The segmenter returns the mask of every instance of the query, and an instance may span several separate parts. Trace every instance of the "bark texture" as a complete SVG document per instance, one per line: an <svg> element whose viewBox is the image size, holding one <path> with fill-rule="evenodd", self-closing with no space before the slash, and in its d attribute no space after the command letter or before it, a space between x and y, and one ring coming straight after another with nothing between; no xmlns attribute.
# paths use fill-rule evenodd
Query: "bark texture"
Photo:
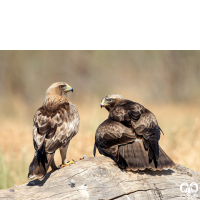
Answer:
<svg viewBox="0 0 200 200"><path fill-rule="evenodd" d="M4 190L0 190L0 199L24 199L28 200L43 199L47 200L54 199L80 199L117 199L123 200L127 199L148 200L156 199L160 200L169 199L188 199L188 197L194 197L191 199L200 199L200 172L197 172L180 165L176 165L173 169L160 171L152 171L148 170L135 172L120 170L110 158L106 157L98 157L94 158L93 157L78 161L71 165L47 174L43 181L35 180L22 185ZM194 181L196 185L192 184ZM183 185L180 190L181 184ZM185 183L185 186L181 183ZM196 188L198 184L199 188Z"/></svg>

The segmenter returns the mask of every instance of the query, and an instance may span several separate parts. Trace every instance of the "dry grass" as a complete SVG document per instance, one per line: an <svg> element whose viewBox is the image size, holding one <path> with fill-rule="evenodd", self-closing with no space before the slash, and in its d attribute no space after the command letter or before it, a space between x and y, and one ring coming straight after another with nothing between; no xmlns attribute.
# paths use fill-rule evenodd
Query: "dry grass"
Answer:
<svg viewBox="0 0 200 200"><path fill-rule="evenodd" d="M200 147L200 107L195 105L186 105L144 105L148 108L155 114L160 125L165 134L161 139L160 144L166 152L175 162L186 166L194 170L200 171L200 161L199 157ZM1 120L0 133L0 188L5 188L13 186L15 184L21 184L27 182L27 178L28 168L34 154L34 150L32 140L32 121L27 120L25 115L18 118L9 118ZM108 115L106 109L100 109L99 102L94 98L93 103L88 110L88 106L77 105L81 119L80 130L76 136L71 141L68 151L68 159L78 160L84 154L88 156L92 156L95 132L97 127ZM56 154L56 162L58 166L61 161L58 151Z"/></svg>

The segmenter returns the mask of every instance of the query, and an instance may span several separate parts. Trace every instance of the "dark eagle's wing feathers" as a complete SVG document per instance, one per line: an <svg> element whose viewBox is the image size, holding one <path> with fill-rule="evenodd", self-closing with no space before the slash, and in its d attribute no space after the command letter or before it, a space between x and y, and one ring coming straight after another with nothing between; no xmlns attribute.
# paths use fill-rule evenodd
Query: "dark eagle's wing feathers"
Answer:
<svg viewBox="0 0 200 200"><path fill-rule="evenodd" d="M152 159L152 154L154 158L154 154L157 160L159 157L159 151L158 142L160 138L160 130L156 119L154 115L150 111L146 109L141 105L137 103L127 100L122 100L110 113L109 117L110 117L114 120L121 122L123 124L128 127L132 127L133 131L139 136L141 136L144 138L144 142L145 148L147 148L149 152L150 159Z"/></svg>
<svg viewBox="0 0 200 200"><path fill-rule="evenodd" d="M152 160L155 154L156 159L160 158L159 157L159 147L158 143L160 139L160 131L156 118L153 113L152 114L149 110L145 109L144 113L142 113L138 121L136 122L132 122L132 126L133 126L137 135L143 136L143 139L145 147L149 149L149 156L150 160Z"/></svg>
<svg viewBox="0 0 200 200"><path fill-rule="evenodd" d="M119 146L122 145L132 142L136 139L136 136L132 130L133 129L128 128L119 122L115 121L111 119L108 119L98 126L95 137L94 154L95 157L96 147L97 147L100 154L102 154L111 158L122 168L126 168L127 167L127 163L119 152Z"/></svg>
<svg viewBox="0 0 200 200"><path fill-rule="evenodd" d="M142 113L144 112L145 108L141 105L136 103L129 100L123 100L110 112L109 117L116 121L123 123L124 125L129 127L133 125L132 124L131 121L136 122L138 121Z"/></svg>
<svg viewBox="0 0 200 200"><path fill-rule="evenodd" d="M136 138L136 136L134 132L130 129L118 122L114 121L112 119L108 119L98 126L95 137L95 142L96 146L100 146L104 148L109 148L116 145L120 145L128 143L134 141Z"/></svg>
<svg viewBox="0 0 200 200"><path fill-rule="evenodd" d="M150 141L143 138L145 137L139 137L133 132L132 128L129 128L118 122L111 119L107 119L101 124L99 126L96 131L94 149L94 157L96 152L96 147L101 155L107 156L114 160L120 168L130 170L141 170L148 169L157 170L161 170L164 168L171 168L175 165L171 159L167 156L163 150L159 147L160 158L155 161L153 151L151 151Z"/></svg>

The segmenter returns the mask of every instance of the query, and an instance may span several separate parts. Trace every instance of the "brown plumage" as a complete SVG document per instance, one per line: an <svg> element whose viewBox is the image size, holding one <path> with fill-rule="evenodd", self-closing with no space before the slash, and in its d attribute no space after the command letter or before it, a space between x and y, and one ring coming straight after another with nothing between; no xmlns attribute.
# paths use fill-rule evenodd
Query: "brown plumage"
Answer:
<svg viewBox="0 0 200 200"><path fill-rule="evenodd" d="M143 169L161 170L164 168L171 168L175 166L175 164L166 154L161 148L158 143L160 138L160 132L161 130L153 113L138 103L129 100L123 99L121 95L108 95L102 99L101 106L106 108L109 113L108 119L103 122L97 129L95 137L94 156L96 152L96 146L98 149L100 154L102 154L111 158L117 163L120 168L130 170L145 170Z"/></svg>
<svg viewBox="0 0 200 200"><path fill-rule="evenodd" d="M68 101L67 96L67 92L74 90L66 83L62 82L58 82L53 84L47 89L44 101L42 107L39 108L36 113L33 120L33 141L35 150L35 154L33 160L29 166L29 170L28 179L31 180L38 178L40 180L44 178L50 165L53 170L57 169L54 160L54 155L56 150L60 149L61 156L62 160L62 164L66 164L67 162L66 156L69 143L73 136L78 132L80 119L78 111L75 105Z"/></svg>

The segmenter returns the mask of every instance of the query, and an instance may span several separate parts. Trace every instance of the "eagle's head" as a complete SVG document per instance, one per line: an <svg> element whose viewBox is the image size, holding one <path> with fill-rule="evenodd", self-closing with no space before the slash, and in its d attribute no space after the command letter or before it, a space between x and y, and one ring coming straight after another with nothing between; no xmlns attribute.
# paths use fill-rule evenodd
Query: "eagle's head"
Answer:
<svg viewBox="0 0 200 200"><path fill-rule="evenodd" d="M54 107L58 105L63 103L68 102L67 97L67 93L71 91L73 92L73 88L66 83L64 82L57 82L55 83L54 83L47 89L43 104L44 105L48 107Z"/></svg>
<svg viewBox="0 0 200 200"><path fill-rule="evenodd" d="M118 101L124 98L120 95L112 94L113 95L108 95L104 97L101 101L101 105L100 103L101 108L104 107L109 111L113 108L114 108Z"/></svg>
<svg viewBox="0 0 200 200"><path fill-rule="evenodd" d="M67 92L68 92L72 91L73 93L73 88L66 83L64 82L57 82L55 83L54 83L48 88L46 92L46 96L50 95L61 96L66 96Z"/></svg>

